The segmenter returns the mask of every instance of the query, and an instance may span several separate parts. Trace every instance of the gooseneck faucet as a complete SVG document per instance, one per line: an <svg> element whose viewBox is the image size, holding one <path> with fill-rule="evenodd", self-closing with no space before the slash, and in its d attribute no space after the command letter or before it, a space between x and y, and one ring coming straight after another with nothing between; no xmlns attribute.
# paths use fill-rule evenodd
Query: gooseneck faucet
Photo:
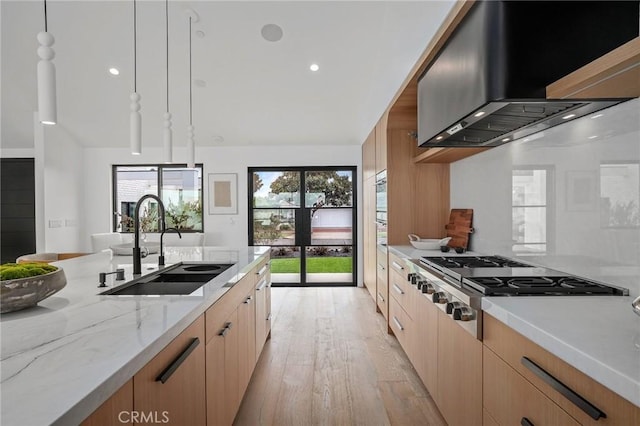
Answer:
<svg viewBox="0 0 640 426"><path fill-rule="evenodd" d="M165 259L163 249L163 237L166 231L173 231L177 233L180 239L182 238L179 230L175 228L171 227L170 228L166 228L161 232L160 239L160 252L158 264L160 266L164 266L165 264Z"/></svg>
<svg viewBox="0 0 640 426"><path fill-rule="evenodd" d="M160 229L165 229L165 210L163 202L158 196L152 194L148 194L141 197L136 203L134 215L134 232L135 230L133 253L133 275L141 275L141 251L139 243L140 235L139 214L141 206L144 200L151 198L157 201L158 205L160 224Z"/></svg>

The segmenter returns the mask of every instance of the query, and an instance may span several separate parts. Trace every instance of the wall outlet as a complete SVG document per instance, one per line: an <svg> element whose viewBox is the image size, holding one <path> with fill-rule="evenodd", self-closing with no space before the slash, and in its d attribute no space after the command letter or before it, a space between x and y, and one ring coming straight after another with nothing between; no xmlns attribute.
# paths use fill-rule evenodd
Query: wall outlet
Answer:
<svg viewBox="0 0 640 426"><path fill-rule="evenodd" d="M59 219L57 220L49 220L49 228L59 228L63 226L63 220Z"/></svg>

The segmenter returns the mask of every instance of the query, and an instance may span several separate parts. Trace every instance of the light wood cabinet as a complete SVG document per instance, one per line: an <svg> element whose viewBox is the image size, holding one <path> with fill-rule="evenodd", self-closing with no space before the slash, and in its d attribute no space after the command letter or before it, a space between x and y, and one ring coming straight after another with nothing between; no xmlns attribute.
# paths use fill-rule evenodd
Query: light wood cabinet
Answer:
<svg viewBox="0 0 640 426"><path fill-rule="evenodd" d="M549 425L578 426L577 422L563 410L502 360L498 356L485 346L483 356L483 403L485 411L500 425L511 425L529 422L534 425Z"/></svg>
<svg viewBox="0 0 640 426"><path fill-rule="evenodd" d="M536 388L580 423L584 425L623 425L640 424L640 408L613 392L523 336L490 315L485 314L483 318L483 342L485 347L502 359L516 373ZM607 415L596 420L567 397L549 384L549 380L560 382L573 393L578 395L596 409ZM495 419L500 422L499 414L491 412L492 408L496 412L500 406L508 405L508 395L493 395L495 401L489 400L485 401L485 406ZM549 377L542 379L541 368Z"/></svg>
<svg viewBox="0 0 640 426"><path fill-rule="evenodd" d="M362 145L362 180L363 182L370 178L375 177L376 171L376 138L375 127L368 136L364 143Z"/></svg>
<svg viewBox="0 0 640 426"><path fill-rule="evenodd" d="M388 286L388 274L387 248L385 247L378 246L376 252L376 273L377 303L378 311L388 320L388 306L389 301Z"/></svg>
<svg viewBox="0 0 640 426"><path fill-rule="evenodd" d="M421 379L431 395L437 395L438 359L438 316L439 309L429 300L426 294L419 293L416 299L416 341L418 342L416 350L416 359L413 365Z"/></svg>
<svg viewBox="0 0 640 426"><path fill-rule="evenodd" d="M81 424L81 426L114 426L133 425L132 417L133 407L133 380L130 380L125 384L86 419Z"/></svg>
<svg viewBox="0 0 640 426"><path fill-rule="evenodd" d="M405 261L398 256L392 253L389 253L389 294L391 298L395 298L396 300L411 319L415 319L415 303L417 292L417 287L413 286L407 279L408 272L405 266Z"/></svg>
<svg viewBox="0 0 640 426"><path fill-rule="evenodd" d="M238 313L237 307L228 317L218 323L218 331L206 345L206 360L207 366L206 375L207 424L211 426L226 425L231 425L240 404L239 350Z"/></svg>
<svg viewBox="0 0 640 426"><path fill-rule="evenodd" d="M255 346L256 354L255 359L258 359L266 341L270 334L271 328L271 281L270 264L267 262L258 266L255 290L256 308L256 342Z"/></svg>
<svg viewBox="0 0 640 426"><path fill-rule="evenodd" d="M253 286L248 294L246 294L244 299L238 308L238 331L239 375L239 401L241 401L248 385L256 362L256 316L255 291Z"/></svg>
<svg viewBox="0 0 640 426"><path fill-rule="evenodd" d="M363 181L363 204L362 208L363 216L363 283L370 293L374 301L377 299L376 281L376 270L377 266L376 261L376 224L375 207L376 197L375 176Z"/></svg>
<svg viewBox="0 0 640 426"><path fill-rule="evenodd" d="M389 327L397 339L407 355L414 353L415 339L415 333L414 322L407 314L399 303L395 298L391 297L389 301Z"/></svg>
<svg viewBox="0 0 640 426"><path fill-rule="evenodd" d="M437 391L435 395L436 402L444 418L450 426L461 426L482 425L482 343L463 329L442 311L438 309L438 326L437 363L438 367L437 378Z"/></svg>
<svg viewBox="0 0 640 426"><path fill-rule="evenodd" d="M375 135L375 172L378 173L382 171L387 169L387 114L383 114L382 118L378 122L375 127L373 131Z"/></svg>
<svg viewBox="0 0 640 426"><path fill-rule="evenodd" d="M188 327L137 373L133 378L134 400L133 407L136 412L142 413L166 424L181 425L189 424L194 425L203 425L206 420L205 377L203 373L205 366L205 348L203 343L205 338L205 318L201 316Z"/></svg>

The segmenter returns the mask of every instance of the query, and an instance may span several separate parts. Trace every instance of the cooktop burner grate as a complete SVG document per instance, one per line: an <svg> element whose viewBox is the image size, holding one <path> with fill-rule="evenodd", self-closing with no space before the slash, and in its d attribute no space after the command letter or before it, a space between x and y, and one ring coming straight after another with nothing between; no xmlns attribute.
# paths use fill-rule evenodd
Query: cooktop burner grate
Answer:
<svg viewBox="0 0 640 426"><path fill-rule="evenodd" d="M462 283L488 296L507 295L604 295L617 294L617 289L592 281L572 276L566 277L484 277L464 278Z"/></svg>
<svg viewBox="0 0 640 426"><path fill-rule="evenodd" d="M495 267L531 267L531 265L526 264L510 259L497 256L456 256L454 257L422 257L423 261L428 264L430 263L445 268L472 268Z"/></svg>

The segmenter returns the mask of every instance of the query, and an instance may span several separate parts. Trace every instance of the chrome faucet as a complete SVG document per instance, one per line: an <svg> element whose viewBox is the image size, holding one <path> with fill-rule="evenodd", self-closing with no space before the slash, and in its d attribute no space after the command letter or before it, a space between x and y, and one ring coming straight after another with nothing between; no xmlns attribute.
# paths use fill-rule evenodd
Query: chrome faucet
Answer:
<svg viewBox="0 0 640 426"><path fill-rule="evenodd" d="M163 202L158 196L152 194L148 194L141 197L136 203L134 215L134 230L135 234L133 252L133 275L141 275L141 251L139 243L140 236L139 215L140 208L144 200L151 198L158 202L159 217L161 224L160 229L165 230L165 210Z"/></svg>
<svg viewBox="0 0 640 426"><path fill-rule="evenodd" d="M160 252L158 264L160 266L164 266L165 264L165 259L163 249L163 237L166 231L173 231L177 233L180 239L181 238L182 238L179 230L175 228L171 227L170 228L166 228L161 232L160 239Z"/></svg>

